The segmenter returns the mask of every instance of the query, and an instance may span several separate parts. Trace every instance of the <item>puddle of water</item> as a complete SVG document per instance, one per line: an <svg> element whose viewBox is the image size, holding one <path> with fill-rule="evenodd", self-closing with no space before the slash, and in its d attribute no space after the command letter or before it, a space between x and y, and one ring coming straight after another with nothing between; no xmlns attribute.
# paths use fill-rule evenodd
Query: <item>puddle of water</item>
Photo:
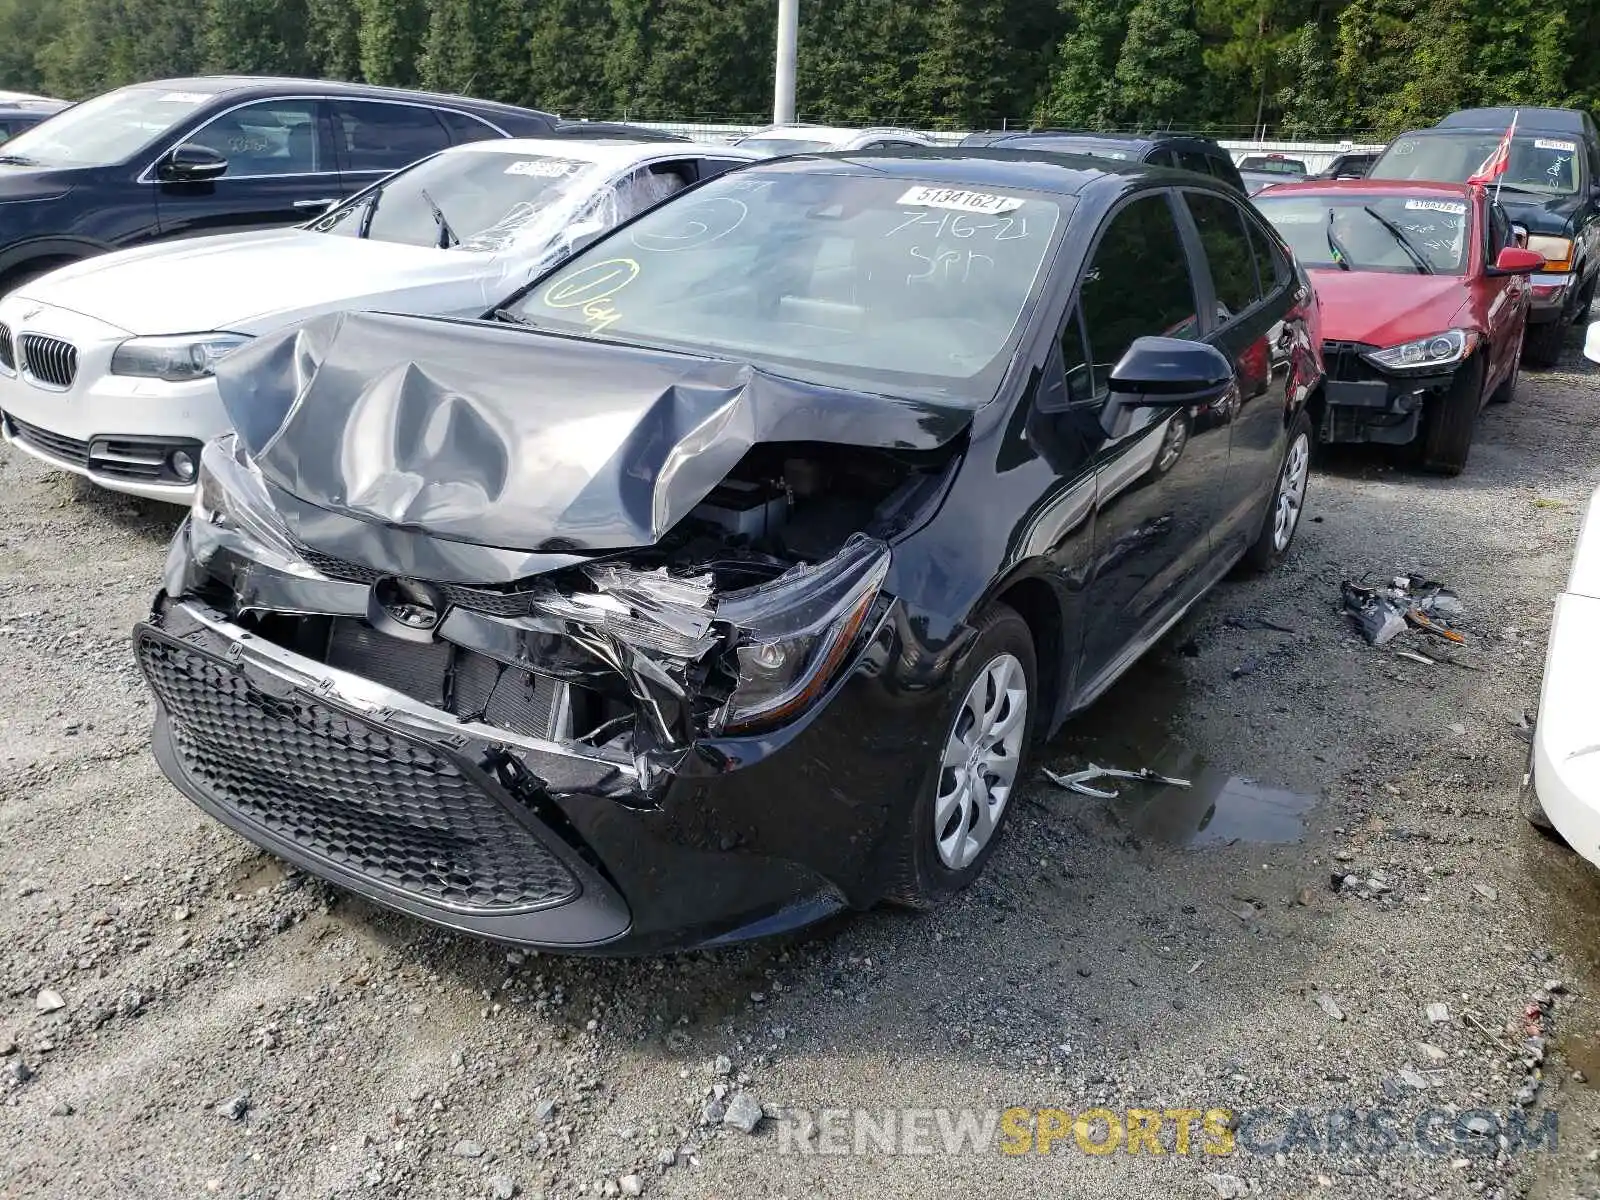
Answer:
<svg viewBox="0 0 1600 1200"><path fill-rule="evenodd" d="M1056 770L1061 762L1131 769L1149 767L1166 776L1190 780L1190 789L1128 781L1091 781L1091 785L1120 792L1115 801L1083 797L1088 804L1104 804L1117 824L1141 838L1184 846L1298 842L1305 833L1305 816L1316 802L1316 796L1267 785L1215 768L1172 736L1173 719L1188 699L1185 681L1178 667L1157 657L1141 661L1090 709L1072 720L1050 747L1048 760Z"/></svg>
<svg viewBox="0 0 1600 1200"><path fill-rule="evenodd" d="M1225 845L1240 841L1254 843L1288 843L1301 841L1305 831L1305 814L1314 806L1317 797L1266 785L1212 768L1191 757L1187 772L1174 776L1191 780L1191 788L1129 783L1116 800L1106 802L1119 823L1143 838L1187 846ZM1163 764L1154 768L1166 775L1175 773Z"/></svg>

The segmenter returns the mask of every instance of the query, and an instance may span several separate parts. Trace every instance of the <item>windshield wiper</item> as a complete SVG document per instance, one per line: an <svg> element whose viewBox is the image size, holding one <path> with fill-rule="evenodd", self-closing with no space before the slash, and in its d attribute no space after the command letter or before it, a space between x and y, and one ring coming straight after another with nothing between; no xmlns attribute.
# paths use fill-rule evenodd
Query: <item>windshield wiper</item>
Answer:
<svg viewBox="0 0 1600 1200"><path fill-rule="evenodd" d="M38 165L36 160L19 155L0 155L0 164L7 165L30 166Z"/></svg>
<svg viewBox="0 0 1600 1200"><path fill-rule="evenodd" d="M1347 271L1352 270L1349 260L1348 251L1343 247L1334 230L1334 224L1337 210L1331 206L1328 211L1328 218L1325 228L1326 240L1335 262L1340 268Z"/></svg>
<svg viewBox="0 0 1600 1200"><path fill-rule="evenodd" d="M1434 274L1433 268L1416 248L1402 229L1397 225L1370 206L1363 206L1363 210L1377 221L1390 233L1416 266L1420 274Z"/></svg>
<svg viewBox="0 0 1600 1200"><path fill-rule="evenodd" d="M428 205L439 228L440 234L438 248L447 249L452 245L460 244L460 240L451 227L442 210L425 189L418 189L423 201Z"/></svg>
<svg viewBox="0 0 1600 1200"><path fill-rule="evenodd" d="M510 309L501 307L492 310L491 315L494 319L501 322L510 323L529 328L538 328L537 323L526 317Z"/></svg>

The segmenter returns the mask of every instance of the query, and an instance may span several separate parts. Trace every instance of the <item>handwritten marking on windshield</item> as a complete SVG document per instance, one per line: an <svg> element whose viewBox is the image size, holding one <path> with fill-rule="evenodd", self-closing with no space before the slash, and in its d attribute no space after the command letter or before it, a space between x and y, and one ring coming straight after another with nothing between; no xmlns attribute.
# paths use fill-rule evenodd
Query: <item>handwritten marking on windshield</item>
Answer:
<svg viewBox="0 0 1600 1200"><path fill-rule="evenodd" d="M682 219L672 232L649 230L632 232L631 239L639 248L655 252L673 252L697 249L718 240L737 229L748 215L748 206L741 201L725 196L696 201L687 201L669 210Z"/></svg>
<svg viewBox="0 0 1600 1200"><path fill-rule="evenodd" d="M623 314L615 307L612 296L637 278L641 269L638 262L629 258L617 258L594 264L574 271L553 282L545 292L544 303L551 308L578 308L593 332L599 332L619 320Z"/></svg>
<svg viewBox="0 0 1600 1200"><path fill-rule="evenodd" d="M936 216L923 212L901 212L907 219L884 234L886 240L907 229L919 230L931 226L935 240L947 235L959 239L970 239L987 230L994 230L993 241L1021 240L1028 236L1027 218L999 217L991 221L978 221L964 214Z"/></svg>

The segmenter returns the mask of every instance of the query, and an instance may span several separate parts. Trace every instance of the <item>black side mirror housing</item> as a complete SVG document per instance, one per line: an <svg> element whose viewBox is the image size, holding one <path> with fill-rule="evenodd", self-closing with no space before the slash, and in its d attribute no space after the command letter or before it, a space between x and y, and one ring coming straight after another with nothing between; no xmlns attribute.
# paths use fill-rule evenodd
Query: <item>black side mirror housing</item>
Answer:
<svg viewBox="0 0 1600 1200"><path fill-rule="evenodd" d="M1108 382L1110 394L1101 412L1101 426L1108 437L1121 437L1133 431L1134 410L1183 408L1208 403L1222 397L1235 384L1232 362L1216 348L1200 341L1148 336L1136 339L1112 371Z"/></svg>
<svg viewBox="0 0 1600 1200"><path fill-rule="evenodd" d="M169 182L201 182L213 180L222 176L228 169L228 158L209 147L194 143L185 143L176 147L159 162L157 172L160 179Z"/></svg>

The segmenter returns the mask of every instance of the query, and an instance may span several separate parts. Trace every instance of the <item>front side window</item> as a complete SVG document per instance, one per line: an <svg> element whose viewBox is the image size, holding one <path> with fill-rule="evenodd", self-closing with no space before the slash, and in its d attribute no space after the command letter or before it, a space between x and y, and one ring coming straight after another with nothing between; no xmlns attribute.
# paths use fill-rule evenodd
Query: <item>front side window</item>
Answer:
<svg viewBox="0 0 1600 1200"><path fill-rule="evenodd" d="M420 246L457 247L470 251L495 251L520 240L537 241L559 227L594 186L594 166L579 160L544 155L471 149L436 155L353 198L309 226L316 232Z"/></svg>
<svg viewBox="0 0 1600 1200"><path fill-rule="evenodd" d="M6 155L46 166L76 167L108 165L125 161L161 140L218 98L212 93L182 91L163 87L139 86L119 89L77 104L37 127L21 132L7 144Z"/></svg>
<svg viewBox="0 0 1600 1200"><path fill-rule="evenodd" d="M226 177L250 177L305 174L333 170L332 165L323 163L317 124L318 101L309 99L267 101L246 105L223 114L186 138L185 142L204 146L228 158Z"/></svg>
<svg viewBox="0 0 1600 1200"><path fill-rule="evenodd" d="M1274 196L1269 192L1254 198L1258 210L1290 245L1299 261L1309 268L1408 273L1463 274L1467 259L1470 216L1467 200L1447 197L1410 197L1354 194L1343 190L1333 194Z"/></svg>
<svg viewBox="0 0 1600 1200"><path fill-rule="evenodd" d="M379 102L340 101L334 105L334 135L346 170L357 172L394 171L433 154L450 144L451 138L438 116L428 108Z"/></svg>
<svg viewBox="0 0 1600 1200"><path fill-rule="evenodd" d="M1387 149L1368 174L1371 179L1466 182L1495 151L1503 135L1493 132L1431 133L1401 137ZM1570 195L1579 192L1584 180L1581 143L1571 138L1518 133L1513 140L1507 170L1495 183L1502 188L1535 194Z"/></svg>
<svg viewBox="0 0 1600 1200"><path fill-rule="evenodd" d="M1199 335L1196 297L1184 248L1167 196L1163 193L1138 198L1114 214L1082 280L1079 303L1095 368L1096 385L1103 390L1110 371L1139 336L1160 336L1197 339Z"/></svg>
<svg viewBox="0 0 1600 1200"><path fill-rule="evenodd" d="M1237 316L1255 304L1260 296L1254 255L1239 207L1224 198L1204 193L1188 192L1184 198L1197 226L1209 266L1221 318L1225 321Z"/></svg>
<svg viewBox="0 0 1600 1200"><path fill-rule="evenodd" d="M918 395L978 405L993 398L1042 283L1072 201L1004 187L968 188L871 175L739 172L712 180L688 196L670 201L576 256L559 273L508 305L513 316L539 328L613 341L740 359L791 377L901 395Z"/></svg>

